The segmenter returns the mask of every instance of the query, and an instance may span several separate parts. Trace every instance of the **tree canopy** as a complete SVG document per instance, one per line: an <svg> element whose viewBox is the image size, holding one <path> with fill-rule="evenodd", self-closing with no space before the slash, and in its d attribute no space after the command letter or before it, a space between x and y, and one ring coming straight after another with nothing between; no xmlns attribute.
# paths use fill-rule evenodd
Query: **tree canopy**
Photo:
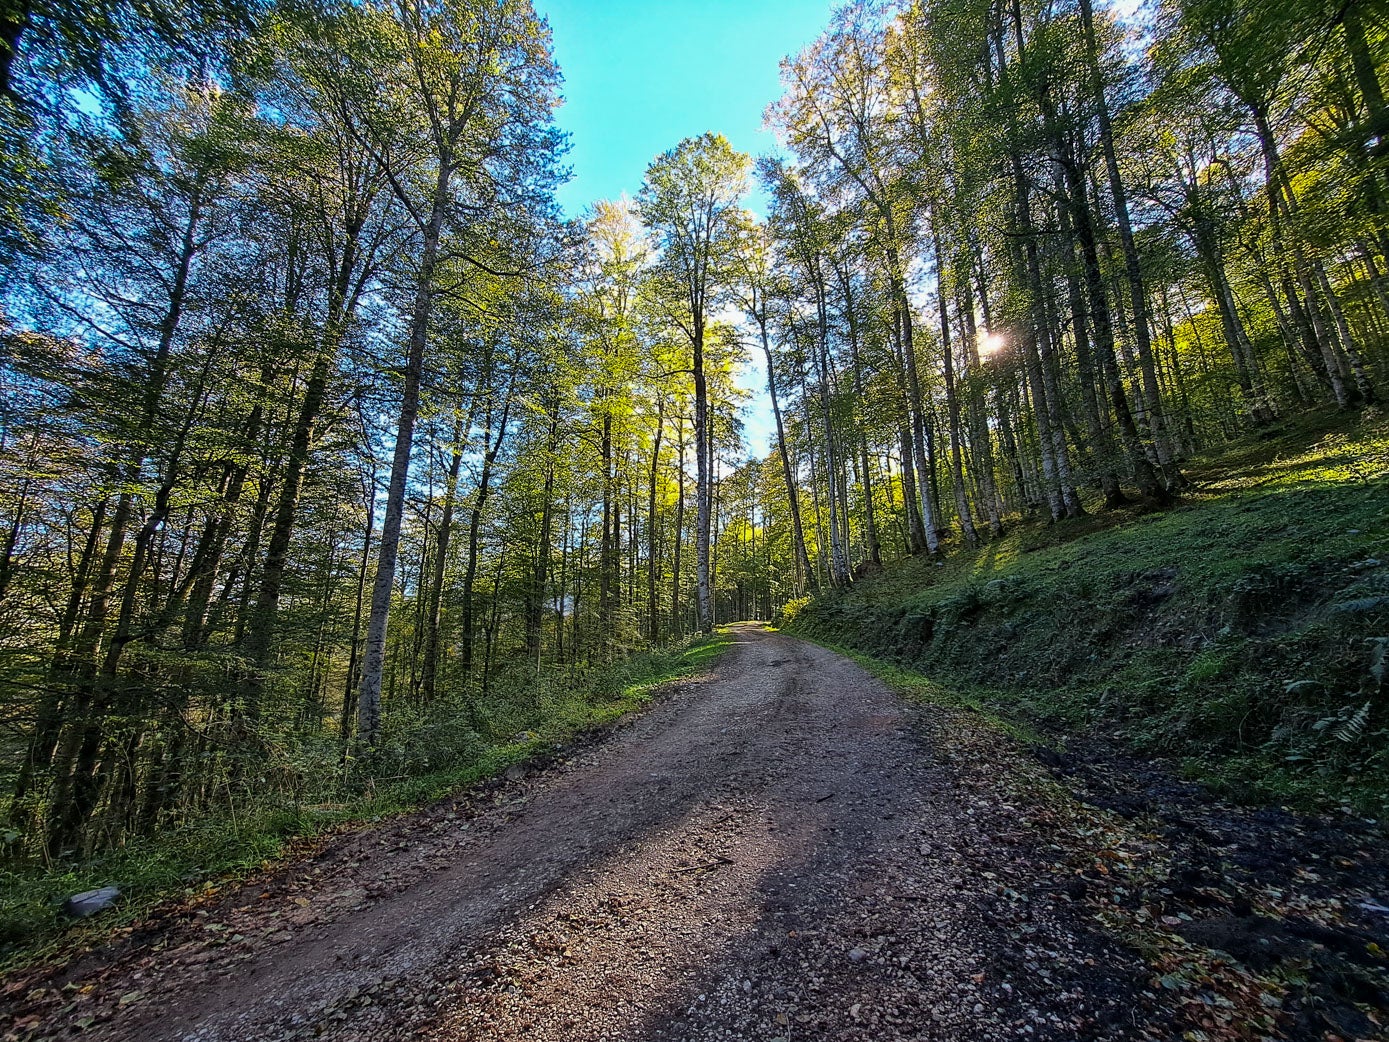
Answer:
<svg viewBox="0 0 1389 1042"><path fill-rule="evenodd" d="M1167 509L1185 493L1193 456L1305 410L1374 408L1389 365L1389 22L1373 6L1316 0L1159 0L1128 22L1089 0L859 0L838 9L818 40L782 65L784 95L766 113L784 149L754 160L712 130L654 158L634 199L599 201L577 218L555 205L568 143L554 121L562 80L546 24L525 0L414 0L274 5L218 0L190 5L19 3L0 15L0 344L0 801L12 857L63 860L221 814L240 799L291 797L456 766L555 710L556 693L631 653L857 581L899 557L947 555L990 540L1024 517L1059 523L1096 511ZM750 395L771 415L772 445L749 445L742 424ZM746 208L756 183L767 212Z"/></svg>

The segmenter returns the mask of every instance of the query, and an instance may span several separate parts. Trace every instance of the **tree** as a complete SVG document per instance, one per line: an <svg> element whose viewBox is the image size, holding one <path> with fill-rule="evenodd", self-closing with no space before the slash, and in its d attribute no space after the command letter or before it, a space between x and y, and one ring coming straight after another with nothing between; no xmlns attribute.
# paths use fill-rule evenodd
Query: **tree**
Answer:
<svg viewBox="0 0 1389 1042"><path fill-rule="evenodd" d="M710 563L710 529L712 505L713 443L707 375L705 365L706 338L712 316L733 280L740 202L748 187L751 160L734 150L722 135L710 134L686 139L649 165L637 203L641 218L657 239L661 252L659 267L665 284L662 299L666 312L686 337L691 348L695 403L694 427L697 478L696 531L698 618L703 632L712 632L713 608Z"/></svg>
<svg viewBox="0 0 1389 1042"><path fill-rule="evenodd" d="M386 639L415 426L441 266L450 256L484 270L496 270L467 234L469 223L512 204L527 208L536 192L550 188L559 141L550 121L557 79L544 30L526 0L506 0L498 4L453 0L418 6L403 0L396 10L398 89L362 109L363 136L413 223L418 240L411 260L413 292L396 435L367 628L358 706L360 738L370 747L381 727L381 689ZM427 145L417 153L400 136L408 128L419 128Z"/></svg>
<svg viewBox="0 0 1389 1042"><path fill-rule="evenodd" d="M773 310L791 294L788 280L776 271L777 254L767 227L745 213L740 230L739 245L735 256L738 277L731 294L747 317L756 327L766 367L769 399L773 414L776 434L776 454L779 458L790 514L792 544L799 592L813 580L802 523L799 488L792 470L783 414L777 391L776 370L771 341Z"/></svg>

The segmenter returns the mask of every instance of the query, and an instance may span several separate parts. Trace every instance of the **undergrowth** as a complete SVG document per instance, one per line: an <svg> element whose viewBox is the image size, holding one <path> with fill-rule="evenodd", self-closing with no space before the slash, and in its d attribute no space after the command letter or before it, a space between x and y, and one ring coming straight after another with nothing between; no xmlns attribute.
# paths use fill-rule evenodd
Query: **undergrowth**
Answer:
<svg viewBox="0 0 1389 1042"><path fill-rule="evenodd" d="M943 562L907 560L844 591L795 605L782 621L785 628L929 677L933 697L966 702L1055 736L1094 733L1125 739L1142 752L1178 758L1189 775L1220 784L1234 795L1313 807L1340 804L1380 816L1389 809L1389 557L1389 425L1370 409L1359 418L1317 416L1188 465L1193 485L1178 506L1165 512L1109 511L1055 524L1022 523L974 551L955 547Z"/></svg>
<svg viewBox="0 0 1389 1042"><path fill-rule="evenodd" d="M291 796L278 792L257 802L229 806L224 814L190 823L80 861L46 866L12 862L0 865L0 972L39 962L74 944L91 943L147 914L153 906L174 897L194 895L264 867L326 835L417 808L547 752L585 732L595 731L650 703L658 689L673 680L705 671L730 641L718 633L682 644L648 651L607 666L577 673L565 670L505 687L482 706L470 705L416 719L402 713L390 721L373 774L349 764L343 771L325 767L316 784L307 783ZM60 910L65 897L112 884L122 891L118 907L87 922L73 921Z"/></svg>

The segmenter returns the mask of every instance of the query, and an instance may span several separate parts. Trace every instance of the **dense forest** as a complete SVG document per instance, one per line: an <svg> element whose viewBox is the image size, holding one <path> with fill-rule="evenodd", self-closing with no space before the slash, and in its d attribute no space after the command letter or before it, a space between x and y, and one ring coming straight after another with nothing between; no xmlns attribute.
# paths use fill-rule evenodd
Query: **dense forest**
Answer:
<svg viewBox="0 0 1389 1042"><path fill-rule="evenodd" d="M365 0L10 4L0 16L0 265L0 722L0 811L7 857L48 862L93 853L277 794L321 793L446 767L511 734L525 708L630 654L849 585L898 557L943 555L993 539L1018 519L1170 507L1185 490L1184 460L1309 408L1372 409L1389 371L1389 17L1359 0L1164 0L1125 15L1085 0L943 0L843 6L814 45L783 63L784 96L766 112L783 152L754 160L711 131L654 158L638 193L567 220L555 202L567 145L553 118L563 84L546 25L526 0ZM739 372L760 365L776 437L765 459L745 443ZM768 201L765 218L745 208L754 185Z"/></svg>

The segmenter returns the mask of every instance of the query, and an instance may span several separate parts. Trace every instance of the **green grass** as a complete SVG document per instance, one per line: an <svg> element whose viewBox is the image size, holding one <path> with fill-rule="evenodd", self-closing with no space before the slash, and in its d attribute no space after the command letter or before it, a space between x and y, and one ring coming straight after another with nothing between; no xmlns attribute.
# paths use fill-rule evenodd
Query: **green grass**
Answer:
<svg viewBox="0 0 1389 1042"><path fill-rule="evenodd" d="M1389 774L1389 694L1383 690L1389 610L1389 430L1374 413L1361 418L1322 415L1189 464L1194 487L1176 508L1161 513L1115 511L1050 525L1024 522L973 552L956 547L943 563L915 559L788 613L787 629L929 676L937 687L993 712L1055 733L1094 732L1120 736L1144 751L1180 758L1189 772L1250 796L1317 805L1342 803L1383 814Z"/></svg>
<svg viewBox="0 0 1389 1042"><path fill-rule="evenodd" d="M559 678L532 693L525 716L502 713L508 724L525 723L510 739L468 745L472 754L444 769L379 783L357 779L323 799L257 804L132 843L82 862L51 867L15 866L0 869L0 973L47 961L61 953L98 942L148 915L155 906L173 899L192 897L292 856L316 838L401 814L452 794L506 770L511 765L541 757L582 734L603 729L625 715L648 706L666 683L705 672L731 642L725 634L717 634L681 645L644 652L573 680ZM108 885L118 885L123 895L117 907L88 921L73 922L60 912L61 900L72 894Z"/></svg>

